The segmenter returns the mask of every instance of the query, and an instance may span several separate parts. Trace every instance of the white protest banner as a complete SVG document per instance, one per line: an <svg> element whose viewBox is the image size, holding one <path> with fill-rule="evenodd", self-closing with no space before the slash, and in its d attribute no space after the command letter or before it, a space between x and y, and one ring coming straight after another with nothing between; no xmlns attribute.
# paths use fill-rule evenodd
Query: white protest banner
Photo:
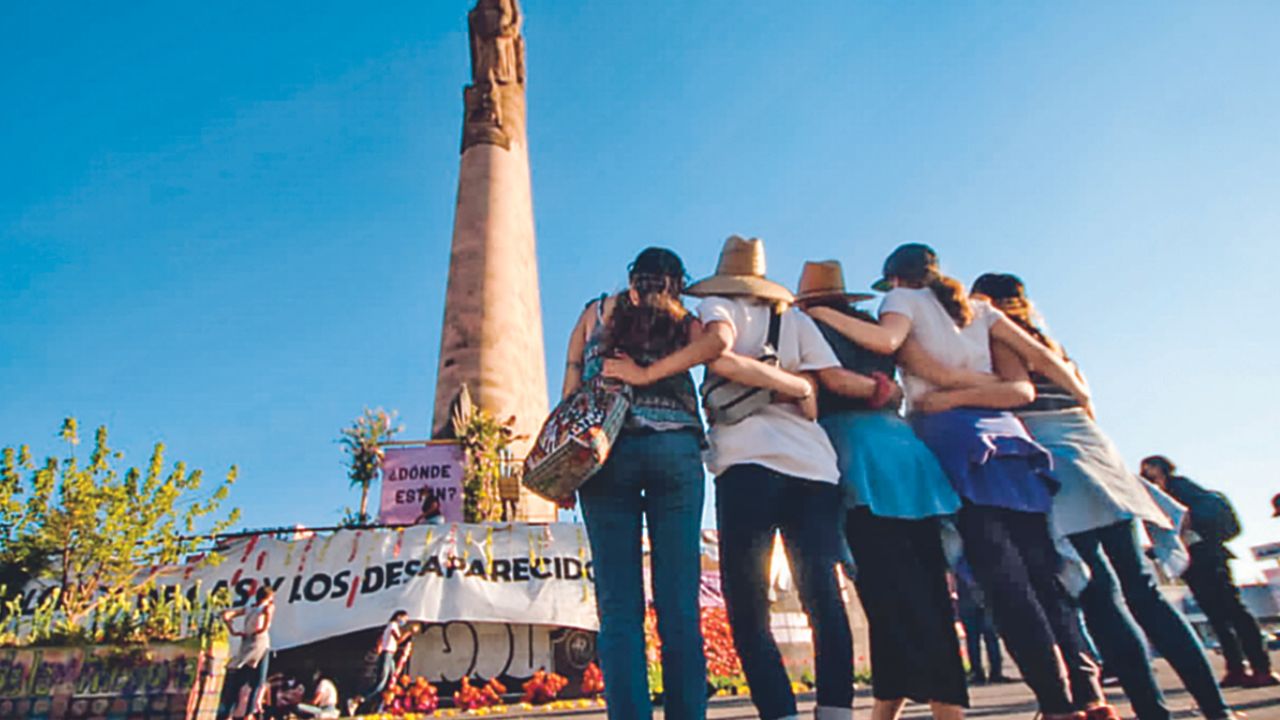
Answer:
<svg viewBox="0 0 1280 720"><path fill-rule="evenodd" d="M285 541L265 536L240 540L221 553L222 561L215 566L178 566L164 569L159 582L191 589L199 581L203 592L228 586L235 606L246 604L261 583L276 589L276 614L270 631L273 648L283 649L362 629L380 626L398 609L405 609L413 620L429 622L468 621L564 626L595 630L597 623L589 547L584 526L563 523L546 525L417 525L399 529L343 530L327 536Z"/></svg>
<svg viewBox="0 0 1280 720"><path fill-rule="evenodd" d="M446 522L462 522L463 491L462 487L464 452L456 442L432 442L421 446L389 447L384 450L380 509L378 520L380 524L409 524L428 520L432 515L430 507L424 518L424 502L430 496L436 499L435 513Z"/></svg>

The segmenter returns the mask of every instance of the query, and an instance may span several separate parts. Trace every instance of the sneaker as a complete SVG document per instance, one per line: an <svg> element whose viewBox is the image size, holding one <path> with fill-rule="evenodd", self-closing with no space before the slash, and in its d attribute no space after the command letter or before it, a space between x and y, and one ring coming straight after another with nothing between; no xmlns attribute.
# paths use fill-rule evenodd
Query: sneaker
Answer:
<svg viewBox="0 0 1280 720"><path fill-rule="evenodd" d="M1110 705L1101 705L1088 709L1083 713L1085 720L1121 720L1120 716L1114 707Z"/></svg>
<svg viewBox="0 0 1280 720"><path fill-rule="evenodd" d="M1253 688L1270 687L1280 685L1280 677L1275 673L1268 670L1264 672L1252 672L1247 676L1242 684L1242 687L1249 688Z"/></svg>
<svg viewBox="0 0 1280 720"><path fill-rule="evenodd" d="M1243 668L1236 668L1234 669L1229 669L1222 679L1219 682L1219 686L1223 688L1238 687L1244 687L1251 677Z"/></svg>
<svg viewBox="0 0 1280 720"><path fill-rule="evenodd" d="M989 683L994 684L1007 684L1016 682L1018 681L1002 674L992 674L989 679Z"/></svg>
<svg viewBox="0 0 1280 720"><path fill-rule="evenodd" d="M967 676L967 681L970 686L977 686L987 684L987 679L984 674L976 673L972 673Z"/></svg>

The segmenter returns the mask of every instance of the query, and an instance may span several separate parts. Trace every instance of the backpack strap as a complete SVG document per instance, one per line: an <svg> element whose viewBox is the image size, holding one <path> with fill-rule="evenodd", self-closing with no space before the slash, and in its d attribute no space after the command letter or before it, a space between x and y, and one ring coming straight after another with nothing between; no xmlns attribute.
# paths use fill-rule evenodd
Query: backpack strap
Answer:
<svg viewBox="0 0 1280 720"><path fill-rule="evenodd" d="M762 358L769 357L776 357L778 351L782 314L776 305L771 306L768 333Z"/></svg>

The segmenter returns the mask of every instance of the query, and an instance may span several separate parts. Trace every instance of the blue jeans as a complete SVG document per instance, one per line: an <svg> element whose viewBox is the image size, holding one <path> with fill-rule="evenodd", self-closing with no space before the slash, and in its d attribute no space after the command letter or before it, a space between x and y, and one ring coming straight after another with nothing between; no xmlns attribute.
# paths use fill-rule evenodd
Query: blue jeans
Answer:
<svg viewBox="0 0 1280 720"><path fill-rule="evenodd" d="M1090 569L1092 578L1080 598L1091 635L1099 647L1106 667L1115 673L1140 720L1166 720L1170 714L1153 674L1143 634L1174 669L1206 718L1213 719L1227 716L1227 707L1201 643L1183 616L1159 591L1152 571L1136 537L1136 525L1130 520L1070 536L1071 541Z"/></svg>
<svg viewBox="0 0 1280 720"><path fill-rule="evenodd" d="M853 701L853 651L852 638L836 575L836 566L842 557L843 504L838 485L793 478L755 464L733 465L716 479L716 503L719 532L722 587L734 640L751 692L751 699L763 720L797 715L795 698L776 642L771 632L768 592L770 583L769 566L776 531L780 529L800 599L813 631L818 708L850 709Z"/></svg>
<svg viewBox="0 0 1280 720"><path fill-rule="evenodd" d="M593 557L594 579L600 623L598 652L605 678L605 692L610 720L649 719L652 712L647 676L644 627L645 601L642 568L642 528L647 525L651 551L651 574L659 634L662 641L664 706L665 716L674 720L699 720L705 717L707 696L705 659L699 609L701 519L705 492L700 440L694 431L634 432L623 430L602 470L578 490Z"/></svg>

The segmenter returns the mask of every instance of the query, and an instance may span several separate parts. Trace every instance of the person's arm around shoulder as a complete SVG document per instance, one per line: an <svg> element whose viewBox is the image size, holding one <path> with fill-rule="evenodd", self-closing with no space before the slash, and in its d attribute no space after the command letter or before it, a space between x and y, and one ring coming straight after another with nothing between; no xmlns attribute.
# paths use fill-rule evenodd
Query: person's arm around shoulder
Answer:
<svg viewBox="0 0 1280 720"><path fill-rule="evenodd" d="M891 355L899 349L910 333L912 325L911 316L892 310L883 310L878 324L853 317L832 308L818 306L807 309L808 314L816 320L825 323L850 340L874 352L885 355Z"/></svg>
<svg viewBox="0 0 1280 720"><path fill-rule="evenodd" d="M785 400L803 400L813 395L813 381L805 375L791 372L775 366L730 351L726 351L706 366L710 371L731 381L746 385L770 390Z"/></svg>
<svg viewBox="0 0 1280 720"><path fill-rule="evenodd" d="M629 357L608 358L603 361L602 376L619 380L634 386L645 386L684 372L718 358L730 348L735 338L732 326L726 322L716 321L705 324L695 319L691 324L689 341L685 346L645 367L641 366Z"/></svg>
<svg viewBox="0 0 1280 720"><path fill-rule="evenodd" d="M916 399L913 404L913 411L932 413L963 407L975 407L1005 410L1023 406L1035 399L1035 389L1029 378L1026 367L1020 357L1000 343L991 343L992 360L999 377L997 381L981 385L955 389L936 390Z"/></svg>
<svg viewBox="0 0 1280 720"><path fill-rule="evenodd" d="M994 374L946 365L925 349L918 339L910 336L903 344L897 354L898 363L911 371L911 373L940 388L953 389L978 386L997 382L1000 378Z"/></svg>
<svg viewBox="0 0 1280 720"><path fill-rule="evenodd" d="M1052 382L1068 392L1075 398L1090 417L1094 415L1089 388L1071 367L1057 354L1036 340L1002 314L997 313L991 328L991 338L998 342L993 345L993 352L1000 345L1005 345L1018 355L1024 363L1024 372L1026 367L1034 367Z"/></svg>

